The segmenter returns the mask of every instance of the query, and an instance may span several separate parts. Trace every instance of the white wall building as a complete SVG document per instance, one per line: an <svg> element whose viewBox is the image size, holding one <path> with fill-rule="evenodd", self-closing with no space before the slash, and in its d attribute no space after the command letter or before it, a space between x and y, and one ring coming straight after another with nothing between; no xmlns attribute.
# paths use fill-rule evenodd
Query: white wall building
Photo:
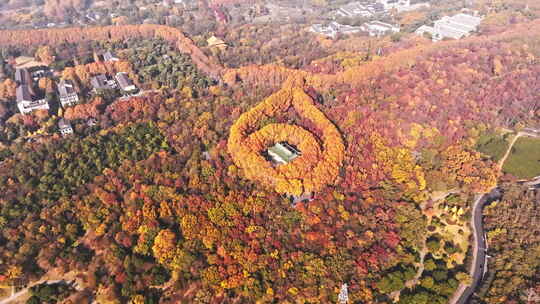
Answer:
<svg viewBox="0 0 540 304"><path fill-rule="evenodd" d="M19 85L16 90L17 106L21 114L27 114L35 110L49 110L49 105L46 99L42 99L34 100L30 92L28 85Z"/></svg>
<svg viewBox="0 0 540 304"><path fill-rule="evenodd" d="M73 133L73 129L71 125L68 121L63 118L59 120L58 125L59 130L62 135L66 135L71 134Z"/></svg>
<svg viewBox="0 0 540 304"><path fill-rule="evenodd" d="M370 17L374 15L375 11L372 6L364 5L362 3L358 2L352 2L339 8L335 13L336 16L341 17L354 17L358 16L365 17Z"/></svg>
<svg viewBox="0 0 540 304"><path fill-rule="evenodd" d="M311 26L310 31L319 34L324 35L328 37L335 38L339 33L346 34L351 34L360 32L362 30L361 27L352 26L340 24L336 22L332 22L327 25L319 24L315 24Z"/></svg>
<svg viewBox="0 0 540 304"><path fill-rule="evenodd" d="M66 107L71 106L76 104L79 100L78 96L71 81L67 80L63 80L57 85L58 89L59 97L62 107Z"/></svg>
<svg viewBox="0 0 540 304"><path fill-rule="evenodd" d="M398 11L403 8L409 7L411 6L410 1L411 0L379 0L378 2L382 4L385 10L397 9Z"/></svg>
<svg viewBox="0 0 540 304"><path fill-rule="evenodd" d="M118 84L123 91L128 92L133 91L137 89L135 85L133 83L129 78L127 74L128 73L120 72L118 73L117 73L115 77Z"/></svg>
<svg viewBox="0 0 540 304"><path fill-rule="evenodd" d="M452 16L446 16L434 22L434 26L432 27L424 25L419 28L414 32L418 35L423 35L428 32L431 36L433 41L439 41L445 38L460 39L469 35L471 32L476 31L483 18L462 13Z"/></svg>
<svg viewBox="0 0 540 304"><path fill-rule="evenodd" d="M373 22L368 22L363 24L361 27L362 30L369 33L370 37L371 36L379 37L384 35L389 34L400 32L400 28L397 26L379 21L371 21Z"/></svg>

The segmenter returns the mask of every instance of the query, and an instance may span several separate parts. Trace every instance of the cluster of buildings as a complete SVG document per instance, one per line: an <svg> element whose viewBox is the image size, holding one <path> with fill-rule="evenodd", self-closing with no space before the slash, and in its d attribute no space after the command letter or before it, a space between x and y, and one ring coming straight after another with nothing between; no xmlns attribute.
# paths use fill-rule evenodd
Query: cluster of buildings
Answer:
<svg viewBox="0 0 540 304"><path fill-rule="evenodd" d="M357 1L344 5L334 12L334 17L345 17L352 18L356 17L371 18L375 19L378 16L386 16L392 11L402 12L415 10L421 8L431 6L426 2L411 4L411 0L378 0L375 2ZM348 34L360 32L365 32L374 37L378 37L389 34L400 32L399 26L376 20L364 23L360 26L350 26L341 24L334 21L327 25L315 24L310 28L310 31L333 38L338 34Z"/></svg>
<svg viewBox="0 0 540 304"><path fill-rule="evenodd" d="M384 12L384 6L380 2L365 4L361 2L353 2L339 8L335 13L335 16L340 17L364 17L368 18L373 16Z"/></svg>
<svg viewBox="0 0 540 304"><path fill-rule="evenodd" d="M30 73L27 69L17 69L15 73L15 79L17 83L16 96L17 102L17 106L21 114L27 114L36 110L49 110L50 108L49 103L46 98L37 96L33 88L33 80ZM68 80L62 80L58 85L58 92L61 103L63 107L70 106L76 104L78 100L78 96L73 87L73 84ZM65 135L73 133L73 129L67 120L61 119L58 124L59 130L62 135Z"/></svg>
<svg viewBox="0 0 540 304"><path fill-rule="evenodd" d="M400 12L410 11L430 6L430 4L426 2L419 3L415 4L411 4L411 0L379 0L375 3L369 2L365 2L359 1L350 3L343 6L338 9L334 14L337 17L364 17L368 18L395 10L399 13Z"/></svg>
<svg viewBox="0 0 540 304"><path fill-rule="evenodd" d="M33 79L30 73L27 69L17 69L15 73L15 78L17 85L16 92L17 106L19 110L22 114L26 114L31 112L35 110L49 110L49 105L46 99L42 96L37 96L33 88Z"/></svg>
<svg viewBox="0 0 540 304"><path fill-rule="evenodd" d="M310 31L319 34L332 38L334 38L339 34L349 34L361 32L361 28L357 26L353 26L345 25L333 21L327 25L321 24L314 24L310 27Z"/></svg>
<svg viewBox="0 0 540 304"><path fill-rule="evenodd" d="M359 26L352 26L340 24L334 21L327 25L319 24L315 24L310 27L310 31L319 34L324 35L331 38L335 38L339 34L351 34L361 32L365 32L369 34L369 36L379 37L387 34L391 34L395 33L400 32L400 28L397 26L379 21L373 21L367 22Z"/></svg>
<svg viewBox="0 0 540 304"><path fill-rule="evenodd" d="M91 83L94 92L105 89L115 89L120 88L123 93L127 94L134 93L137 89L137 88L128 76L128 74L124 72L119 72L112 78L107 75L103 74L99 74L91 78Z"/></svg>
<svg viewBox="0 0 540 304"><path fill-rule="evenodd" d="M34 81L37 81L43 75L43 71L40 70L31 74L27 68L18 68L15 73L15 79L17 84L16 93L16 98L17 106L21 114L27 114L37 110L49 110L50 107L48 99L36 93L34 89ZM91 84L94 93L102 89L115 89L119 88L123 94L132 94L136 92L137 88L129 77L127 73L120 72L111 78L104 74L97 75L91 78ZM57 83L57 91L60 105L64 108L76 105L79 101L79 96L73 84L70 80L63 79ZM58 125L60 133L64 135L73 133L73 129L67 120L61 119ZM118 59L108 51L98 56L105 61L117 61Z"/></svg>
<svg viewBox="0 0 540 304"><path fill-rule="evenodd" d="M446 16L434 22L433 26L424 25L417 29L415 33L422 36L428 34L433 41L439 41L446 38L456 39L460 39L467 36L472 32L476 31L482 20L480 16L475 16L463 13L452 16Z"/></svg>

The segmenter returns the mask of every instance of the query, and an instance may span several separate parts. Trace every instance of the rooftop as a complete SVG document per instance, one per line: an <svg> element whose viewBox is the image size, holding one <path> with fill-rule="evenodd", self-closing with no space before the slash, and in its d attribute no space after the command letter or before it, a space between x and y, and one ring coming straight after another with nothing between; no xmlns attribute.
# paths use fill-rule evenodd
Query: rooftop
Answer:
<svg viewBox="0 0 540 304"><path fill-rule="evenodd" d="M20 84L30 84L32 81L30 74L28 70L23 68L24 69L16 69L15 74L15 80Z"/></svg>
<svg viewBox="0 0 540 304"><path fill-rule="evenodd" d="M330 37L334 38L338 33L348 34L360 32L361 27L345 25L333 21L327 25L319 24L313 24L310 29L310 31Z"/></svg>
<svg viewBox="0 0 540 304"><path fill-rule="evenodd" d="M67 97L67 96L75 93L75 91L72 82L68 80L62 80L58 85L58 89L60 97Z"/></svg>
<svg viewBox="0 0 540 304"><path fill-rule="evenodd" d="M24 85L20 85L16 88L16 92L17 102L28 101L32 101L32 99L28 85L26 85L22 84Z"/></svg>
<svg viewBox="0 0 540 304"><path fill-rule="evenodd" d="M444 38L450 38L459 39L470 34L471 32L475 31L480 24L483 18L475 16L462 13L460 13L453 16L446 16L434 22L434 26L432 27L424 25L419 28L415 31L418 35L422 35L427 32L432 35L434 41L440 40Z"/></svg>
<svg viewBox="0 0 540 304"><path fill-rule="evenodd" d="M135 89L133 83L126 73L122 72L120 72L116 74L116 79L121 89L122 88L124 90L131 90Z"/></svg>
<svg viewBox="0 0 540 304"><path fill-rule="evenodd" d="M280 164L285 164L290 162L300 155L302 153L287 143L285 142L279 142L274 145L267 150L268 155L270 156L275 163Z"/></svg>
<svg viewBox="0 0 540 304"><path fill-rule="evenodd" d="M115 57L110 51L105 51L107 52L103 53L103 57L104 61L116 61L119 59Z"/></svg>
<svg viewBox="0 0 540 304"><path fill-rule="evenodd" d="M91 78L91 82L92 86L96 89L105 89L109 88L109 86L107 82L108 80L106 76L102 74L100 74Z"/></svg>
<svg viewBox="0 0 540 304"><path fill-rule="evenodd" d="M59 120L58 125L59 129L70 128L71 128L71 124L66 120L63 118Z"/></svg>
<svg viewBox="0 0 540 304"><path fill-rule="evenodd" d="M207 41L208 46L212 47L213 46L224 45L226 44L223 40L218 38L215 36L211 36Z"/></svg>

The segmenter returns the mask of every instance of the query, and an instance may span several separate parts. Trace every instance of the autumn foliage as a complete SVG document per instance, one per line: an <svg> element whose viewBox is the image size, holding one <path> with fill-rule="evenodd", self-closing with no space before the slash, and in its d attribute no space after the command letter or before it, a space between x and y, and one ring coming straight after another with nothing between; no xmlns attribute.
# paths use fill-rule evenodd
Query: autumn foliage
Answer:
<svg viewBox="0 0 540 304"><path fill-rule="evenodd" d="M208 57L187 37L178 29L162 25L146 24L141 25L125 25L98 27L53 29L27 30L12 30L0 31L0 45L5 46L17 46L21 47L30 46L40 46L44 45L53 46L59 45L63 43L76 43L84 41L91 41L122 40L135 37L144 38L161 38L173 44L180 52L189 54L194 62L200 70L217 78L221 71L221 67Z"/></svg>
<svg viewBox="0 0 540 304"><path fill-rule="evenodd" d="M6 99L14 97L16 92L16 83L12 80L8 78L1 82L0 83L0 99Z"/></svg>
<svg viewBox="0 0 540 304"><path fill-rule="evenodd" d="M74 67L67 67L62 72L62 79L70 80L80 89L85 86L89 86L91 77L100 74L107 74L112 77L118 72L125 72L134 81L136 85L139 85L137 75L134 73L131 62L120 60L119 61L109 62L94 62L84 65L77 65Z"/></svg>
<svg viewBox="0 0 540 304"><path fill-rule="evenodd" d="M300 87L287 86L241 116L231 128L228 146L228 150L237 165L243 169L247 178L259 181L263 184L275 188L277 192L298 195L319 190L324 186L335 182L344 156L344 145L339 132L335 126L314 106L313 101ZM275 167L263 157L262 152L275 143L285 141L297 147L301 151L302 155L290 163ZM321 134L320 138L299 126L279 123L272 123L265 126L261 130L256 130L259 121L287 111L291 106L300 116L310 121L319 129Z"/></svg>

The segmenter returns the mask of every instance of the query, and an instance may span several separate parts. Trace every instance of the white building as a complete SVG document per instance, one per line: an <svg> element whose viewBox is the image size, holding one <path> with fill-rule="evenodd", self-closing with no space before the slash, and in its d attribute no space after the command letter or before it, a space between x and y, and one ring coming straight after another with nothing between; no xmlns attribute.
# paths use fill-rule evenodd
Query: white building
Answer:
<svg viewBox="0 0 540 304"><path fill-rule="evenodd" d="M418 3L410 5L405 6L401 6L397 7L398 12L405 12L417 10L423 8L428 8L432 5L429 4L431 3L425 2L421 3Z"/></svg>
<svg viewBox="0 0 540 304"><path fill-rule="evenodd" d="M105 51L107 52L103 53L103 57L104 61L119 61L119 59L113 55L110 51Z"/></svg>
<svg viewBox="0 0 540 304"><path fill-rule="evenodd" d="M370 17L374 15L374 14L378 12L377 7L379 7L378 4L374 5L365 5L360 2L353 2L339 8L334 14L338 17L354 17L358 16L365 17ZM380 6L380 10L383 10L382 6Z"/></svg>
<svg viewBox="0 0 540 304"><path fill-rule="evenodd" d="M68 121L63 118L59 120L58 125L59 130L62 135L66 135L74 133L71 125Z"/></svg>
<svg viewBox="0 0 540 304"><path fill-rule="evenodd" d="M34 100L30 92L29 86L25 84L23 85L19 85L16 90L17 106L21 114L27 114L35 110L49 110L49 105L46 99L42 99Z"/></svg>
<svg viewBox="0 0 540 304"><path fill-rule="evenodd" d="M445 38L460 39L469 35L471 32L476 31L482 20L482 18L462 13L450 17L446 16L434 22L434 26L432 27L424 25L419 28L414 32L418 35L423 35L428 32L431 36L433 41L439 41Z"/></svg>
<svg viewBox="0 0 540 304"><path fill-rule="evenodd" d="M386 23L379 21L371 21L373 22L368 22L363 24L360 28L364 31L369 33L369 36L373 36L378 37L388 34L392 34L395 33L400 32L400 28L391 24Z"/></svg>
<svg viewBox="0 0 540 304"><path fill-rule="evenodd" d="M318 24L313 24L309 31L319 34L324 35L328 37L335 38L339 33L344 34L351 34L360 32L362 30L361 27L358 27L340 24L336 22L332 22L328 25Z"/></svg>
<svg viewBox="0 0 540 304"><path fill-rule="evenodd" d="M290 162L300 155L302 153L287 143L285 142L280 142L267 149L267 153L270 157L275 165L279 165L286 164Z"/></svg>
<svg viewBox="0 0 540 304"><path fill-rule="evenodd" d="M397 9L398 11L401 9L406 8L411 6L410 1L411 0L379 0L378 2L383 5L384 9L388 11L388 10Z"/></svg>
<svg viewBox="0 0 540 304"><path fill-rule="evenodd" d="M348 284L344 283L341 287L340 292L338 296L338 303L341 304L347 304L349 303L348 288Z"/></svg>
<svg viewBox="0 0 540 304"><path fill-rule="evenodd" d="M115 77L118 84L122 90L122 91L127 92L135 91L137 89L136 87L128 76L127 73L122 72L118 72Z"/></svg>
<svg viewBox="0 0 540 304"><path fill-rule="evenodd" d="M60 100L62 107L66 107L75 105L79 100L78 96L71 81L67 80L62 80L58 85L58 91Z"/></svg>
<svg viewBox="0 0 540 304"><path fill-rule="evenodd" d="M117 85L114 79L109 79L106 75L100 74L91 78L91 85L93 86L94 90L95 91L101 89L114 89L118 86Z"/></svg>

